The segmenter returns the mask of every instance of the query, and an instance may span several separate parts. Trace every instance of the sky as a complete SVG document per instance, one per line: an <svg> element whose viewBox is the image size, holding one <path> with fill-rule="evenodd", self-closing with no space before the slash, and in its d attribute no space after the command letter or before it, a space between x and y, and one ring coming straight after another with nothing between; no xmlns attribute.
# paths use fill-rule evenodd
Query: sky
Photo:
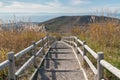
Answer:
<svg viewBox="0 0 120 80"><path fill-rule="evenodd" d="M44 13L42 14L47 13L90 13L105 12L111 12L120 13L120 0L0 0L0 13Z"/></svg>
<svg viewBox="0 0 120 80"><path fill-rule="evenodd" d="M0 0L0 22L9 22L10 20L14 20L15 18L19 21L20 20L29 21L29 19L33 22L42 22L56 17L63 16L73 16L90 15L103 15L108 16L108 14L113 17L115 17L120 18L120 0Z"/></svg>

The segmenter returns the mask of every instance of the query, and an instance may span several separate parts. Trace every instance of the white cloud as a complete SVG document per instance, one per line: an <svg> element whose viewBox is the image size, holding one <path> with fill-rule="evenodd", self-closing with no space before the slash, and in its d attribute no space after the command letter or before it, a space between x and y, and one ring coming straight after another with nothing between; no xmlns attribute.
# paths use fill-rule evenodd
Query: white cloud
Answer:
<svg viewBox="0 0 120 80"><path fill-rule="evenodd" d="M62 6L64 5L57 0L53 0L52 2L46 2L45 4L35 3L30 3L20 2L16 1L12 2L11 3L6 5L6 3L4 3L0 2L0 12L29 12L36 13L37 11L37 13L41 12L45 13L43 12L51 13L76 13L85 12L85 9L80 9L75 7L71 7L66 5ZM73 11L74 9L74 12Z"/></svg>
<svg viewBox="0 0 120 80"><path fill-rule="evenodd" d="M44 6L43 4L31 3L20 2L14 1L16 2L11 2L11 4L5 5L4 6L5 3L0 2L0 12L57 12L62 6L63 5L56 0L52 1L54 2L47 2Z"/></svg>
<svg viewBox="0 0 120 80"><path fill-rule="evenodd" d="M91 1L83 0L71 0L70 3L72 5L78 5L89 4L90 2Z"/></svg>
<svg viewBox="0 0 120 80"><path fill-rule="evenodd" d="M61 7L62 5L58 0L54 0L51 2L46 2L47 5L53 7Z"/></svg>

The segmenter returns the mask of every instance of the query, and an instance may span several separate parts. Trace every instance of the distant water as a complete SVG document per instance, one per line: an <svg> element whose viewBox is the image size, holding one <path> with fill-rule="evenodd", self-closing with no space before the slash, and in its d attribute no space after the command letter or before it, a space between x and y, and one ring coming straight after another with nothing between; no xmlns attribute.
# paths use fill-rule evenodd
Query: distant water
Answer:
<svg viewBox="0 0 120 80"><path fill-rule="evenodd" d="M9 22L14 20L17 21L33 22L43 22L56 17L63 16L77 16L86 15L90 15L92 14L82 13L83 14L79 13L0 13L0 21L5 22L3 23ZM119 18L120 16L120 14L115 15L117 18Z"/></svg>
<svg viewBox="0 0 120 80"><path fill-rule="evenodd" d="M2 14L4 13L0 13L0 20L2 20L4 22L9 22L15 20L15 21L19 21L32 22L42 22L48 20L52 18L57 17L57 15L41 14L34 14L24 13L26 14L20 13L14 14L10 13L6 14L8 13Z"/></svg>

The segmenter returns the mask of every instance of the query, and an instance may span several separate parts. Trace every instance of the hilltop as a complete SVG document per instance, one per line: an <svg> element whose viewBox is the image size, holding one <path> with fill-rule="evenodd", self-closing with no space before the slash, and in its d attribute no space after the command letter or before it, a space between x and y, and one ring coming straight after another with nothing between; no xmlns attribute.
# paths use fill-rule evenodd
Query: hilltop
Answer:
<svg viewBox="0 0 120 80"><path fill-rule="evenodd" d="M103 16L88 15L84 16L62 16L54 18L44 22L40 23L39 24L39 25L44 24L46 26L46 30L54 32L69 32L72 28L78 26L76 27L80 26L81 27L86 26L91 23L101 23L107 21L112 21L113 20L118 22L119 24L120 22L120 20L116 18L109 17Z"/></svg>

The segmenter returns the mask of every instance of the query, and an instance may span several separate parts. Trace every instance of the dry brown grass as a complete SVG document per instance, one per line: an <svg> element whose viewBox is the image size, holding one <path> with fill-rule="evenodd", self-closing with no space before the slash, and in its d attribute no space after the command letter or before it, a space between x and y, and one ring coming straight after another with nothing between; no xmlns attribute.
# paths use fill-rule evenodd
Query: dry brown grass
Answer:
<svg viewBox="0 0 120 80"><path fill-rule="evenodd" d="M1 30L0 33L0 62L2 62L7 59L7 53L10 51L14 51L16 53L22 50L32 44L32 41L37 41L44 37L46 34L43 32L37 32L29 30L19 32L15 31L7 30L9 31ZM4 78L3 77L7 75L7 69L3 69L5 70L0 71L0 80Z"/></svg>
<svg viewBox="0 0 120 80"><path fill-rule="evenodd" d="M102 51L104 52L105 60L106 60L116 67L120 69L120 35L119 37L120 33L120 24L119 24L115 21L107 21L109 22L97 23L88 24L90 25L87 27L81 27L83 28L78 27L73 29L72 31L73 35L74 35L78 36L81 40L85 40L90 47L97 52ZM116 77L115 79L113 78L114 76L108 72L106 72L106 75L109 80L116 80Z"/></svg>

